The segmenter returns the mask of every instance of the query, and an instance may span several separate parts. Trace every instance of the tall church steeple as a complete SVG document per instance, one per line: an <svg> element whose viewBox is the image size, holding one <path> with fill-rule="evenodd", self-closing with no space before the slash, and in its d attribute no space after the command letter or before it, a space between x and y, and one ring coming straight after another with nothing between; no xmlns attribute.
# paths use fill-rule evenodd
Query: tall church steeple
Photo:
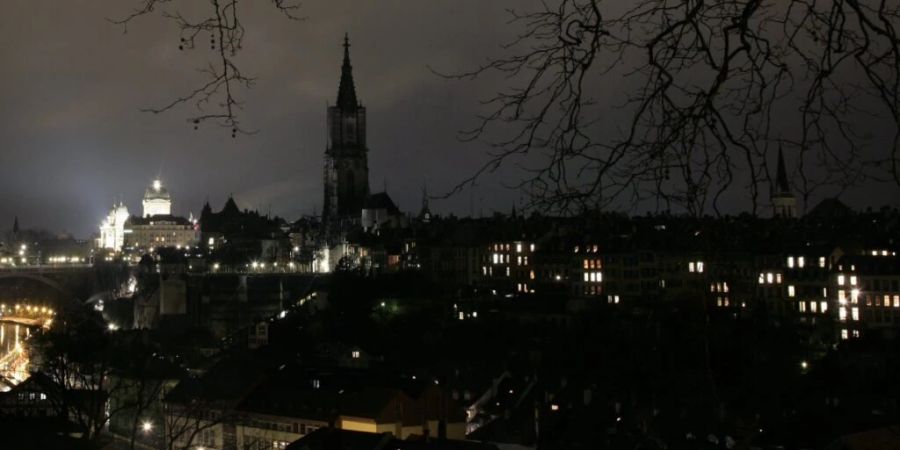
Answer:
<svg viewBox="0 0 900 450"><path fill-rule="evenodd" d="M337 106L346 112L355 111L358 106L358 102L352 72L352 68L349 51L350 46L348 34L345 33L344 42L344 57L341 72L341 76L337 100Z"/></svg>
<svg viewBox="0 0 900 450"><path fill-rule="evenodd" d="M775 182L772 186L770 195L773 208L773 213L774 217L791 218L797 217L797 203L796 198L791 191L784 160L783 151L780 145L779 148Z"/></svg>
<svg viewBox="0 0 900 450"><path fill-rule="evenodd" d="M358 220L364 203L369 191L366 138L366 108L359 103L352 73L349 50L350 46L348 37L345 33L343 45L344 53L336 105L328 108L328 144L325 153L324 188L324 199L323 216L325 220L352 218Z"/></svg>

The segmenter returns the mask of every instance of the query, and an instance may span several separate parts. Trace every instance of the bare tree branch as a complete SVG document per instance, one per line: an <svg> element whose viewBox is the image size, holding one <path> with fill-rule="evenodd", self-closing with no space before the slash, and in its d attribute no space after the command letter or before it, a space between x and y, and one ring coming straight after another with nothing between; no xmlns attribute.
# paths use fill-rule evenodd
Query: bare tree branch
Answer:
<svg viewBox="0 0 900 450"><path fill-rule="evenodd" d="M505 76L509 87L483 102L488 111L461 138L484 140L493 148L486 163L446 194L451 196L507 163L530 162L529 177L518 186L529 190L531 206L562 213L608 205L611 201L656 199L658 207L676 205L695 215L703 214L710 207L718 214L728 191L737 184L748 189L755 214L774 175L769 166L774 150L783 147L795 167L796 187L805 200L827 185L846 189L864 180L900 182L898 151L900 136L900 7L895 2L850 0L770 2L755 0L639 0L630 6L602 0L547 0L537 11L511 11L513 23L523 31L503 49L507 54L469 72L443 76L468 80L491 73ZM606 86L624 86L624 101L609 111L610 99L596 100ZM887 129L893 139L884 149L871 136Z"/></svg>
<svg viewBox="0 0 900 450"><path fill-rule="evenodd" d="M109 19L113 23L122 26L125 33L132 22L154 14L177 24L180 31L179 50L186 51L200 50L208 37L212 59L201 71L206 76L207 82L159 107L141 109L145 112L158 113L167 112L185 105L192 105L197 112L186 119L197 129L202 123L211 122L231 130L232 138L239 134L251 134L256 132L242 127L239 117L243 104L238 95L239 91L249 89L253 86L254 78L244 75L236 63L236 57L242 49L243 41L246 31L242 22L239 8L240 0L208 0L202 12L197 15L197 19L189 18L180 8L188 9L188 4L183 0L141 0L139 6L129 14L119 19ZM275 9L291 20L303 19L295 14L300 5L289 0L268 0Z"/></svg>

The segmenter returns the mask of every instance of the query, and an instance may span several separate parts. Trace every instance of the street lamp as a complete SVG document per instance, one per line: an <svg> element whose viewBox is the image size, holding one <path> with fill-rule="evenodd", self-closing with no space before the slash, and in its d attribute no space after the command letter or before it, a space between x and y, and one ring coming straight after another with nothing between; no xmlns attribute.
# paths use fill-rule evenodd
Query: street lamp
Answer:
<svg viewBox="0 0 900 450"><path fill-rule="evenodd" d="M153 426L152 422L148 421L144 421L141 426L143 433L148 433L153 430Z"/></svg>

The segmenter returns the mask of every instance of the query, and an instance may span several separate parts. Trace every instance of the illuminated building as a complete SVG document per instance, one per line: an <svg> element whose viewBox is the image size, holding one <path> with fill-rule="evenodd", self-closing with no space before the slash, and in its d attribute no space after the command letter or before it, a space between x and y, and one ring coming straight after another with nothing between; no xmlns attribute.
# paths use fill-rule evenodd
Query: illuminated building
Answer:
<svg viewBox="0 0 900 450"><path fill-rule="evenodd" d="M142 204L143 206L143 218L159 215L170 215L172 200L168 190L162 184L159 179L153 181L152 185L147 188L144 195Z"/></svg>
<svg viewBox="0 0 900 450"><path fill-rule="evenodd" d="M150 217L130 217L125 223L125 248L132 250L148 250L152 248L171 247L181 248L194 246L198 243L200 234L195 225L185 218L169 215L155 215Z"/></svg>
<svg viewBox="0 0 900 450"><path fill-rule="evenodd" d="M118 205L114 205L107 216L100 225L100 230L99 247L105 249L117 251L121 251L125 244L125 224L129 217L129 213L127 208L121 201Z"/></svg>

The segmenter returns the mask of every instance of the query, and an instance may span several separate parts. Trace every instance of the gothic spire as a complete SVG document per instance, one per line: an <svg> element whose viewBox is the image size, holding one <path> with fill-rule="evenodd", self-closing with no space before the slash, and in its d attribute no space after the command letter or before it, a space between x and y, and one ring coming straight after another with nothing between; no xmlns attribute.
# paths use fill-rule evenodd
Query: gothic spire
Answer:
<svg viewBox="0 0 900 450"><path fill-rule="evenodd" d="M12 230L14 234L18 234L19 232L19 223L18 218L16 215L14 219L13 229L14 230Z"/></svg>
<svg viewBox="0 0 900 450"><path fill-rule="evenodd" d="M790 196L791 190L786 171L782 148L780 145L779 150L777 168L776 182L774 191L776 195L781 196L785 195Z"/></svg>
<svg viewBox="0 0 900 450"><path fill-rule="evenodd" d="M345 112L351 112L356 110L358 103L352 73L352 67L350 62L349 47L350 47L348 35L345 32L344 46L344 56L337 102L337 106Z"/></svg>

